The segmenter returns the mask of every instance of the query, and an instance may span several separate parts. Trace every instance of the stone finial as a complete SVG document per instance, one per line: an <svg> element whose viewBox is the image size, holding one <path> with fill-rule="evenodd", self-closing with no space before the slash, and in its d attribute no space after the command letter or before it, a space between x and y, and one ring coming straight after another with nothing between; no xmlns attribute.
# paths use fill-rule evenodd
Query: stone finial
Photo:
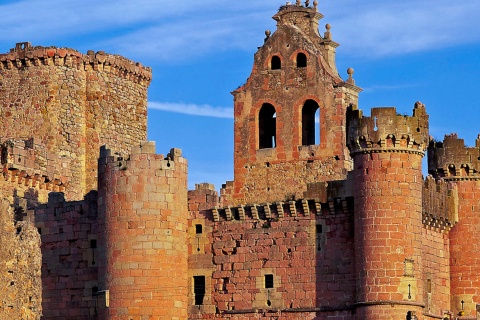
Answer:
<svg viewBox="0 0 480 320"><path fill-rule="evenodd" d="M310 0L306 0L305 3L305 7L308 7L310 3Z"/></svg>
<svg viewBox="0 0 480 320"><path fill-rule="evenodd" d="M347 71L347 75L348 73L349 77L346 82L350 84L355 85L355 80L353 79L354 69L352 68L348 68Z"/></svg>
<svg viewBox="0 0 480 320"><path fill-rule="evenodd" d="M266 36L264 40L265 43L269 38L271 34L271 31L270 30L266 30L265 32L265 36Z"/></svg>
<svg viewBox="0 0 480 320"><path fill-rule="evenodd" d="M331 26L330 24L326 24L325 26L326 30L324 34L324 38L327 40L331 40L331 31L330 33Z"/></svg>
<svg viewBox="0 0 480 320"><path fill-rule="evenodd" d="M301 0L296 0L296 4L297 6L301 6Z"/></svg>
<svg viewBox="0 0 480 320"><path fill-rule="evenodd" d="M313 5L316 10L318 6L318 1L316 0L313 2Z"/></svg>

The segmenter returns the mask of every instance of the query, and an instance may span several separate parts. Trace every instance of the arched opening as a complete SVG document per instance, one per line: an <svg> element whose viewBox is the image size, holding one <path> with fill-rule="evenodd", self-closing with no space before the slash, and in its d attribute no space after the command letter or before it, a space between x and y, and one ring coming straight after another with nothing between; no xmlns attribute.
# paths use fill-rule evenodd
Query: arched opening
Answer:
<svg viewBox="0 0 480 320"><path fill-rule="evenodd" d="M298 53L296 58L297 68L302 68L307 66L307 58L305 54L303 53Z"/></svg>
<svg viewBox="0 0 480 320"><path fill-rule="evenodd" d="M276 111L272 104L264 103L261 108L259 114L259 148L261 149L268 148L272 148L276 147Z"/></svg>
<svg viewBox="0 0 480 320"><path fill-rule="evenodd" d="M313 100L307 100L304 105L302 109L302 145L315 145L319 141L320 135L320 127L319 125L320 113L318 104ZM318 140L315 139L318 137Z"/></svg>
<svg viewBox="0 0 480 320"><path fill-rule="evenodd" d="M281 69L281 61L280 57L275 55L276 56L272 56L271 61L271 70L277 70Z"/></svg>

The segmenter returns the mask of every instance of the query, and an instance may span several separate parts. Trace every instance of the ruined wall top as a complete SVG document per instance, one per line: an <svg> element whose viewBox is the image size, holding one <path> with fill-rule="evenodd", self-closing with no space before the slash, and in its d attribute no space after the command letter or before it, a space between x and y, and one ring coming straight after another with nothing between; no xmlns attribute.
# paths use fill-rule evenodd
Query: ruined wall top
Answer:
<svg viewBox="0 0 480 320"><path fill-rule="evenodd" d="M0 69L8 69L42 65L57 64L67 65L76 68L85 68L88 66L96 70L101 66L107 66L123 72L124 76L138 81L143 80L150 81L152 77L152 73L151 68L142 66L139 62L134 62L121 56L112 54L108 54L103 51L94 52L93 50L89 50L87 54L83 54L74 49L53 47L33 46L28 42L16 43L15 48L10 49L10 53L0 54Z"/></svg>
<svg viewBox="0 0 480 320"><path fill-rule="evenodd" d="M451 134L449 135L445 135L443 142L439 141L431 140L428 149L428 163L429 173L437 177L451 178L456 179L480 179L480 136L479 134L474 147L466 147L463 139L459 139L456 134Z"/></svg>
<svg viewBox="0 0 480 320"><path fill-rule="evenodd" d="M416 101L413 111L413 116L399 115L394 107L376 108L371 109L371 117L364 117L362 111L353 105L350 106L347 113L348 146L352 155L368 151L376 150L381 151L392 150L417 151L423 153L427 148L429 139L428 118L425 107L422 103Z"/></svg>
<svg viewBox="0 0 480 320"><path fill-rule="evenodd" d="M317 11L318 2L316 1L313 2L313 7L310 7L310 0L305 1L305 5L302 5L301 1L299 0L294 4L289 3L291 2L287 2L287 4L280 7L278 13L273 16L273 19L277 21L277 28L283 25L289 25L298 27L307 34L314 34L319 36L318 29L318 21L323 18L323 15Z"/></svg>

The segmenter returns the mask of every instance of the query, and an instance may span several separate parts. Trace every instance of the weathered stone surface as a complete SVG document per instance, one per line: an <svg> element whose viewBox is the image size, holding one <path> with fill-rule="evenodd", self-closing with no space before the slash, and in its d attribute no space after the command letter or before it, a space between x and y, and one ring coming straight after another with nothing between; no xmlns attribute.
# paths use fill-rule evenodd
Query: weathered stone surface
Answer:
<svg viewBox="0 0 480 320"><path fill-rule="evenodd" d="M25 221L15 221L13 209L8 201L1 199L0 204L0 281L3 285L0 291L0 318L5 319L40 319L42 312L42 303L41 268L42 259L40 248L40 237L37 230L31 222Z"/></svg>

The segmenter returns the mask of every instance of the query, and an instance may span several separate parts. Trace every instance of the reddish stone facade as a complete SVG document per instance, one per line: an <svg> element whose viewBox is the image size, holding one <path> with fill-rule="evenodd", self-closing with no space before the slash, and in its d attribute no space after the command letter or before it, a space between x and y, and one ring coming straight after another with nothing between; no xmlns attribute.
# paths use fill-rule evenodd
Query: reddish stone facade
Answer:
<svg viewBox="0 0 480 320"><path fill-rule="evenodd" d="M446 136L444 142L430 141L428 117L424 104L416 102L411 116L399 115L394 108L376 108L368 118L357 107L360 90L356 85L350 68L346 82L339 77L335 63L335 47L329 24L322 36L317 29L322 16L317 10L317 0L310 6L299 2L282 6L274 17L278 30L266 33L265 42L255 55L252 72L245 84L234 91L234 180L226 183L218 194L213 185L205 183L187 191L187 162L179 149L172 149L167 155L155 154L155 143L146 141L146 92L151 76L150 70L123 58L99 52L84 55L70 49L34 47L25 42L0 57L0 101L3 131L0 140L3 177L0 181L0 194L8 200L0 208L3 225L0 277L10 283L2 299L1 318L48 319L332 319L344 320L427 319L479 319L480 313L480 137L471 149L454 135ZM428 151L428 178L422 178L422 159Z"/></svg>

